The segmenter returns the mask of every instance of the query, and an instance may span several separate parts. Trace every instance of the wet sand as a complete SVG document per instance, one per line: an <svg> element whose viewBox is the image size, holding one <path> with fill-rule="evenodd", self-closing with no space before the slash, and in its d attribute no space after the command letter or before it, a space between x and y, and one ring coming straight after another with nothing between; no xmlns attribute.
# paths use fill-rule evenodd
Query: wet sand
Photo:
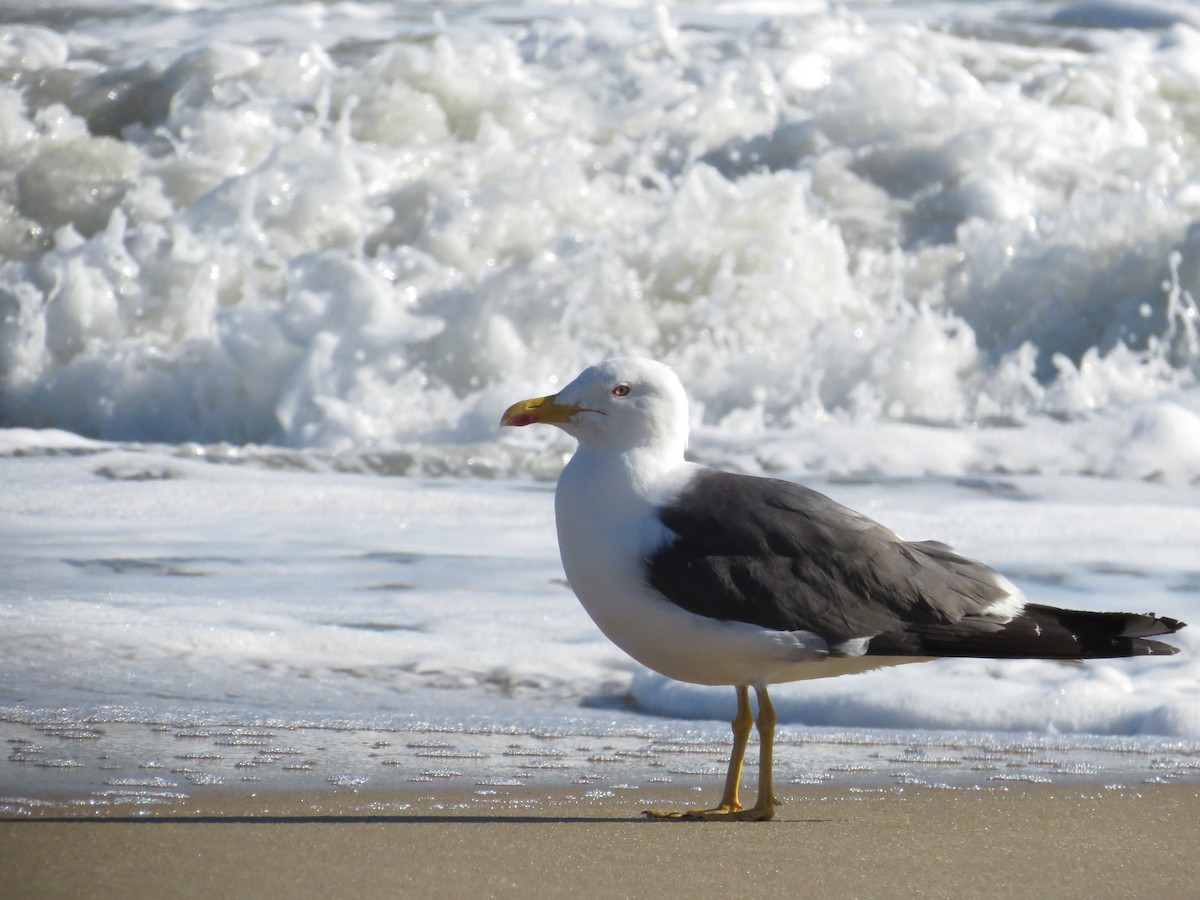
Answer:
<svg viewBox="0 0 1200 900"><path fill-rule="evenodd" d="M984 788L893 787L874 789L789 789L778 819L767 823L696 823L649 821L638 817L643 806L694 802L694 790L664 787L590 799L572 790L513 789L483 809L475 796L454 792L219 792L133 816L110 808L98 819L44 806L38 816L0 821L0 878L10 897L373 897L710 896L751 893L817 897L1194 897L1200 871L1200 788L1194 785L1097 786L1022 785Z"/></svg>
<svg viewBox="0 0 1200 900"><path fill-rule="evenodd" d="M681 724L665 736L651 733L560 734L488 730L317 728L294 725L160 725L89 720L59 722L0 720L0 895L6 897L540 897L709 896L766 892L805 897L1194 897L1200 877L1200 752L1193 744L1105 739L1061 745L1047 737L908 738L877 733L866 741L785 728L776 765L779 817L770 823L654 822L639 816L645 808L679 808L716 800L728 752L728 738L716 728L698 735ZM754 782L754 747L743 784Z"/></svg>
<svg viewBox="0 0 1200 900"><path fill-rule="evenodd" d="M650 720L597 731L415 726L339 727L284 723L149 723L75 717L64 720L0 718L0 816L38 815L56 805L72 815L153 815L164 807L188 801L203 803L209 794L332 795L363 790L402 799L417 796L460 797L464 803L490 809L496 797L537 790L598 799L623 794L683 788L703 796L721 791L730 747L728 725ZM855 733L782 726L776 737L775 777L780 792L810 786L873 789L884 787L999 787L1026 784L1101 785L1200 784L1200 744L1188 741L1087 736L908 733L874 730ZM758 751L752 744L745 781L753 780Z"/></svg>

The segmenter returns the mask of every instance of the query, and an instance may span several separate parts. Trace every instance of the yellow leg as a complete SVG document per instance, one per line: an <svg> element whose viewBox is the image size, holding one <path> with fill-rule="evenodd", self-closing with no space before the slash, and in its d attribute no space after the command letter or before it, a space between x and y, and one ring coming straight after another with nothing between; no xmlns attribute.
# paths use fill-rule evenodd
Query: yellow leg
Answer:
<svg viewBox="0 0 1200 900"><path fill-rule="evenodd" d="M737 712L732 722L733 742L730 759L721 801L717 809L726 812L741 809L743 805L739 802L738 795L743 762L753 719L751 713L747 686L740 685L736 687L737 701Z"/></svg>
<svg viewBox="0 0 1200 900"><path fill-rule="evenodd" d="M757 725L760 741L759 793L754 807L744 810L738 799L740 777L751 726L754 722L751 715L747 686L740 685L736 687L738 700L737 713L732 723L733 745L721 802L716 808L681 811L646 811L645 815L651 818L664 818L709 821L717 820L742 821L766 820L772 818L777 801L774 796L772 775L773 757L773 740L776 716L765 687L755 687L759 708Z"/></svg>
<svg viewBox="0 0 1200 900"><path fill-rule="evenodd" d="M760 742L759 785L755 806L745 811L747 819L766 820L773 817L775 806L779 805L773 790L773 749L776 714L765 686L755 688L759 707L757 726Z"/></svg>

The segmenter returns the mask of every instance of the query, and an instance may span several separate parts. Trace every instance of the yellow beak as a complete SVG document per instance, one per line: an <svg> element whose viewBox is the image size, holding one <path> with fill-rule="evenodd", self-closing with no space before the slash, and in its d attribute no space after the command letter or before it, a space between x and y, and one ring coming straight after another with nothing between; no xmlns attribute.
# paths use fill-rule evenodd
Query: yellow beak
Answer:
<svg viewBox="0 0 1200 900"><path fill-rule="evenodd" d="M500 422L500 426L514 426L518 427L536 423L555 424L567 421L578 411L577 407L556 403L556 394L543 397L530 399L517 402L508 408L503 415Z"/></svg>

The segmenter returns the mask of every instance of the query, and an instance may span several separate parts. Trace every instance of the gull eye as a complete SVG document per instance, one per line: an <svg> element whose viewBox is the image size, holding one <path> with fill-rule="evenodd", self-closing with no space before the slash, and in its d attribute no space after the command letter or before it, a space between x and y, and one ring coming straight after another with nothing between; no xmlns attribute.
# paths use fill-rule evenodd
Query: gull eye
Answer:
<svg viewBox="0 0 1200 900"><path fill-rule="evenodd" d="M630 386L622 383L617 385L611 390L611 394L616 397L626 397L630 392Z"/></svg>

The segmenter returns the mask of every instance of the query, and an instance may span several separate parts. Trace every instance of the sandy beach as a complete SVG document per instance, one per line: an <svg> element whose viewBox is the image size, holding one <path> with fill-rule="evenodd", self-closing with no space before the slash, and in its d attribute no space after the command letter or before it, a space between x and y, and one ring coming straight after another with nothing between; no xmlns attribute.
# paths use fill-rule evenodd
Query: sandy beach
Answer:
<svg viewBox="0 0 1200 900"><path fill-rule="evenodd" d="M1036 736L952 740L847 742L785 729L778 762L779 816L767 824L646 821L643 809L691 807L715 799L728 746L725 736L671 741L643 736L230 726L160 725L94 721L36 725L9 720L0 723L6 755L0 762L0 879L6 897L343 897L713 896L756 891L828 897L1192 897L1199 874L1200 779L1194 751L1164 744L1140 749L1127 739L1060 745ZM753 789L753 764L743 782Z"/></svg>
<svg viewBox="0 0 1200 900"><path fill-rule="evenodd" d="M692 802L692 790L660 788L607 798L586 798L569 789L509 793L486 810L457 792L373 792L221 793L135 817L111 810L101 818L86 818L47 806L39 816L0 821L0 866L9 897L586 896L713 896L755 892L832 897L1192 897L1200 869L1195 853L1200 789L1193 785L1148 785L1140 787L1022 785L990 788L789 789L777 821L755 824L652 822L638 817L644 805Z"/></svg>

